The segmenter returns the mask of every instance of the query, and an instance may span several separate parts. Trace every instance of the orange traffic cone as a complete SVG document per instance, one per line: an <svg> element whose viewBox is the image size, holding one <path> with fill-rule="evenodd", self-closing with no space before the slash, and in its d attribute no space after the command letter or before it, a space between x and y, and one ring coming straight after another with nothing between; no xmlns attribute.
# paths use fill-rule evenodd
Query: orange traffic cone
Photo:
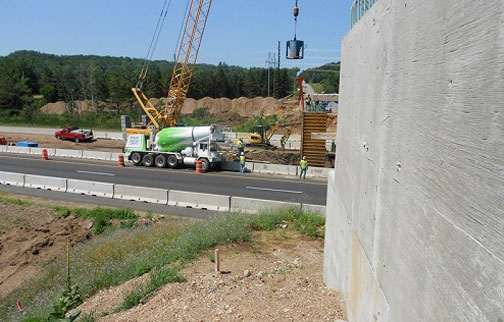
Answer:
<svg viewBox="0 0 504 322"><path fill-rule="evenodd" d="M118 166L122 168L123 167L125 167L124 156L123 154L119 154L118 159Z"/></svg>
<svg viewBox="0 0 504 322"><path fill-rule="evenodd" d="M42 160L46 161L47 159L48 161L48 153L47 149L42 149Z"/></svg>

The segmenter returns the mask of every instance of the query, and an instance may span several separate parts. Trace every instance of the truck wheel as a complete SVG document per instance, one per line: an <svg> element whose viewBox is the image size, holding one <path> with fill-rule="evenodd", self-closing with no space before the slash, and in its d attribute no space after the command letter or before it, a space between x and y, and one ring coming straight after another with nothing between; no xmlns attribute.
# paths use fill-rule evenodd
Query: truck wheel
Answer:
<svg viewBox="0 0 504 322"><path fill-rule="evenodd" d="M131 155L131 159L134 165L138 166L139 165L142 163L142 155L139 153L136 152Z"/></svg>
<svg viewBox="0 0 504 322"><path fill-rule="evenodd" d="M202 169L204 172L208 172L210 168L210 164L208 160L206 159L202 159L199 161L202 161Z"/></svg>
<svg viewBox="0 0 504 322"><path fill-rule="evenodd" d="M169 168L176 168L178 164L178 161L175 155L169 155L167 159L167 164Z"/></svg>
<svg viewBox="0 0 504 322"><path fill-rule="evenodd" d="M61 140L60 136L56 135L55 138L59 140Z"/></svg>
<svg viewBox="0 0 504 322"><path fill-rule="evenodd" d="M80 140L77 136L75 139L74 137L74 142L77 143L81 142L80 141Z"/></svg>
<svg viewBox="0 0 504 322"><path fill-rule="evenodd" d="M165 168L167 164L167 161L164 155L157 155L155 159L155 163L156 167L161 168Z"/></svg>
<svg viewBox="0 0 504 322"><path fill-rule="evenodd" d="M148 154L147 154L143 156L143 161L142 161L144 166L148 167L152 167L154 164L154 157L152 155Z"/></svg>

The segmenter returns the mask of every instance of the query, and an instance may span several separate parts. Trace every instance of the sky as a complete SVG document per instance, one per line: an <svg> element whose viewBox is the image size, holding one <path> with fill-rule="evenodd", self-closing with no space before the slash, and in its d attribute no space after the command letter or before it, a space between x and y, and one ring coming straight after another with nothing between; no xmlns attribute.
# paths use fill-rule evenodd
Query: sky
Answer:
<svg viewBox="0 0 504 322"><path fill-rule="evenodd" d="M0 0L0 57L17 50L32 50L59 55L91 54L142 58L146 55L164 0ZM299 67L303 69L319 66L325 63L339 61L341 41L350 28L350 8L353 0L299 0L300 14L298 21L298 40L304 40L307 45L304 60L285 60L285 42L294 37L294 26L293 9L295 0L213 0L212 6L199 56L197 62L215 64L220 62L247 67L264 67L269 52L277 52L277 41L281 40L282 50L281 66L286 67ZM187 0L171 0L171 6L153 59L172 60Z"/></svg>

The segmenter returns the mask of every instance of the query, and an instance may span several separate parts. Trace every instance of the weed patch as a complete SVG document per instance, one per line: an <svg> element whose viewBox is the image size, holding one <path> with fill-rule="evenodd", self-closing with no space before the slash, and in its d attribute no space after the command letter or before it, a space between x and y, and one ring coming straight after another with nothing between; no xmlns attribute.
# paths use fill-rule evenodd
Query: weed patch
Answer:
<svg viewBox="0 0 504 322"><path fill-rule="evenodd" d="M32 202L26 200L14 198L7 197L10 195L4 192L0 194L0 203L7 204L22 206L28 206L32 204Z"/></svg>
<svg viewBox="0 0 504 322"><path fill-rule="evenodd" d="M74 214L80 218L85 219L94 219L93 232L96 235L100 234L108 230L113 230L112 220L119 220L119 228L129 228L133 226L138 218L138 215L133 211L129 209L104 208L98 207L89 209L87 208L71 208L59 206L53 208L56 217L66 217L72 214Z"/></svg>
<svg viewBox="0 0 504 322"><path fill-rule="evenodd" d="M71 270L74 284L79 286L80 293L84 300L102 289L121 284L149 272L151 276L148 282L128 295L117 310L121 310L135 306L144 298L169 283L185 281L179 274L180 270L185 265L215 246L250 241L251 231L272 230L284 225L313 237L323 237L324 219L312 214L305 213L298 209L279 209L263 212L257 215L233 214L221 216L203 221L170 221L147 227L136 229L119 229L95 238L74 252ZM31 318L47 316L53 303L53 299L63 292L65 265L61 263L55 263L45 268L46 274L39 279L28 282L8 296L0 300L0 321L21 321L22 319L12 305L18 298L22 301ZM104 208L80 209L59 207L55 209L55 215L64 216L74 214L82 218L100 218L108 220L130 220L136 216L131 210L112 210Z"/></svg>

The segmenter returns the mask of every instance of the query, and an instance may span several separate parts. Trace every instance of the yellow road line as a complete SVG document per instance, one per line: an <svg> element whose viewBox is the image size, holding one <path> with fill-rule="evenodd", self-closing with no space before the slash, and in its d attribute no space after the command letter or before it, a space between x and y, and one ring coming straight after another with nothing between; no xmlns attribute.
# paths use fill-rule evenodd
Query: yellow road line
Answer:
<svg viewBox="0 0 504 322"><path fill-rule="evenodd" d="M305 181L299 182L294 179L283 179L281 178L277 179L262 177L253 177L249 175L242 176L226 174L220 173L205 173L204 176L212 176L233 178L237 178L250 180L275 182L298 183L306 184L311 185L317 185L324 186L328 184L324 182L310 181ZM44 162L56 162L70 164L86 165L87 166L93 165L103 167L113 168L120 169L117 165L105 164L110 162L106 161L101 161L104 163L85 162L61 160L56 160L52 159L52 160ZM163 171L155 168L137 167L130 166L122 169L128 169L129 168L140 171ZM28 156L23 157L19 156L7 156L3 154L0 154L2 157L14 159L33 160L38 160L37 158ZM195 175L201 175L194 172L180 171L176 174Z"/></svg>

